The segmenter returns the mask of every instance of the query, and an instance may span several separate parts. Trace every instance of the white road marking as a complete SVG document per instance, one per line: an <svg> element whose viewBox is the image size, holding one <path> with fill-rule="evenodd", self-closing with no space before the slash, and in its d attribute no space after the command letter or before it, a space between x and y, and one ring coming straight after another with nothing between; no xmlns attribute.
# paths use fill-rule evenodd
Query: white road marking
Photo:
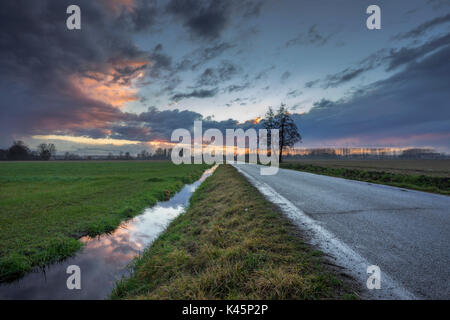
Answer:
<svg viewBox="0 0 450 320"><path fill-rule="evenodd" d="M365 289L368 276L367 272L367 267L373 264L353 250L339 239L332 233L324 228L316 221L312 219L290 201L277 192L267 184L256 179L242 170L237 165L233 165L237 170L271 202L279 206L283 213L295 223L300 228L306 232L311 244L315 246L328 255L335 259L336 264L347 269L351 275L361 282L363 298L372 299L394 299L409 300L418 299L417 297L401 285L382 270L381 285L381 289L377 290L371 290Z"/></svg>

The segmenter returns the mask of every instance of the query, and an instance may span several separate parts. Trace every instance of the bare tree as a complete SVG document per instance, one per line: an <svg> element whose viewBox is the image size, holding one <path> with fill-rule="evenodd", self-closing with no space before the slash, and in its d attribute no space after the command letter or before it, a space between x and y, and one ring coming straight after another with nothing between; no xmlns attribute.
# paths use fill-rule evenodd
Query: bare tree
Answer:
<svg viewBox="0 0 450 320"><path fill-rule="evenodd" d="M276 114L270 106L263 123L263 127L269 131L268 140L270 146L271 140L270 129L279 129L279 163L283 162L282 161L282 157L283 151L286 147L291 147L297 142L301 142L301 136L285 104L281 104L281 105Z"/></svg>
<svg viewBox="0 0 450 320"><path fill-rule="evenodd" d="M56 154L56 148L54 144L49 144L41 143L37 148L38 153L40 158L43 160L48 160Z"/></svg>

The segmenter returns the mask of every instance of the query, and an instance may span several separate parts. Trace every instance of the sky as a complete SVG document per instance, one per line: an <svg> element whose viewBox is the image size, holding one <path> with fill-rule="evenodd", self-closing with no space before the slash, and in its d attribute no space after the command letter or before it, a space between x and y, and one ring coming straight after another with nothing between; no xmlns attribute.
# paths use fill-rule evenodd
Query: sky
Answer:
<svg viewBox="0 0 450 320"><path fill-rule="evenodd" d="M32 147L42 142L54 142L59 153L101 154L123 151L134 153L169 143L171 134L177 128L191 129L195 120L203 120L204 128L232 129L258 127L254 120L265 115L269 106L287 105L302 136L301 148L340 147L431 147L444 152L450 152L450 4L447 0L370 1L362 0L276 0L171 0L161 1L121 0L39 0L2 0L0 7L0 148L6 148L15 140L23 140ZM381 7L381 30L370 30L366 27L367 7L373 3ZM66 8L73 3L81 8L81 30L68 30Z"/></svg>

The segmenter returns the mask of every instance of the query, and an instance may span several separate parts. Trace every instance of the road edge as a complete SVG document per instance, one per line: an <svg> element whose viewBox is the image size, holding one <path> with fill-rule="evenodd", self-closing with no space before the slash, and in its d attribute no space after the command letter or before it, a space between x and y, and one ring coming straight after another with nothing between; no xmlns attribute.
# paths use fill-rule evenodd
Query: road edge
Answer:
<svg viewBox="0 0 450 320"><path fill-rule="evenodd" d="M362 298L366 299L387 300L414 300L418 299L415 295L401 285L387 274L382 271L381 278L381 289L367 290L366 283L368 276L366 272L368 266L372 265L369 261L356 252L340 240L333 234L307 215L290 201L277 192L266 183L259 181L249 174L242 170L237 165L233 164L236 169L241 174L262 194L266 197L267 200L278 206L285 215L306 234L310 243L332 258L334 263L342 267L359 282L362 288Z"/></svg>

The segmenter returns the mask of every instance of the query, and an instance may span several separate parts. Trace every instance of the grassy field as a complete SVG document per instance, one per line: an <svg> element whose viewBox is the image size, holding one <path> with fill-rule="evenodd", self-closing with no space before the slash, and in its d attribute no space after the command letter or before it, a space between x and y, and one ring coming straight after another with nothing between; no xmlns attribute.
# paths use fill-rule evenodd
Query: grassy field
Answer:
<svg viewBox="0 0 450 320"><path fill-rule="evenodd" d="M301 160L297 161L287 161L281 164L281 168L291 169L326 175L395 186L405 188L450 195L450 160Z"/></svg>
<svg viewBox="0 0 450 320"><path fill-rule="evenodd" d="M350 298L355 297L348 288L351 288L324 266L321 254L304 243L297 229L280 213L279 209L270 203L231 166L221 165L212 176L207 179L193 195L190 206L186 213L175 219L164 233L132 264L132 276L119 282L112 294L112 299L309 299Z"/></svg>
<svg viewBox="0 0 450 320"><path fill-rule="evenodd" d="M382 171L390 173L394 173L414 175L421 175L441 177L450 177L450 160L420 160L398 159L387 160L383 159L377 160L318 160L307 159L301 160L286 161L287 164L294 162L294 163L307 164L318 166L333 168L341 168L362 170L371 171Z"/></svg>
<svg viewBox="0 0 450 320"><path fill-rule="evenodd" d="M76 252L81 246L81 242L76 239L83 235L95 235L114 230L122 220L129 218L139 213L146 207L154 204L159 200L167 199L184 185L198 179L207 166L201 165L184 165L176 166L169 162L30 162L0 163L0 281L11 280L21 276L32 268L62 259Z"/></svg>

